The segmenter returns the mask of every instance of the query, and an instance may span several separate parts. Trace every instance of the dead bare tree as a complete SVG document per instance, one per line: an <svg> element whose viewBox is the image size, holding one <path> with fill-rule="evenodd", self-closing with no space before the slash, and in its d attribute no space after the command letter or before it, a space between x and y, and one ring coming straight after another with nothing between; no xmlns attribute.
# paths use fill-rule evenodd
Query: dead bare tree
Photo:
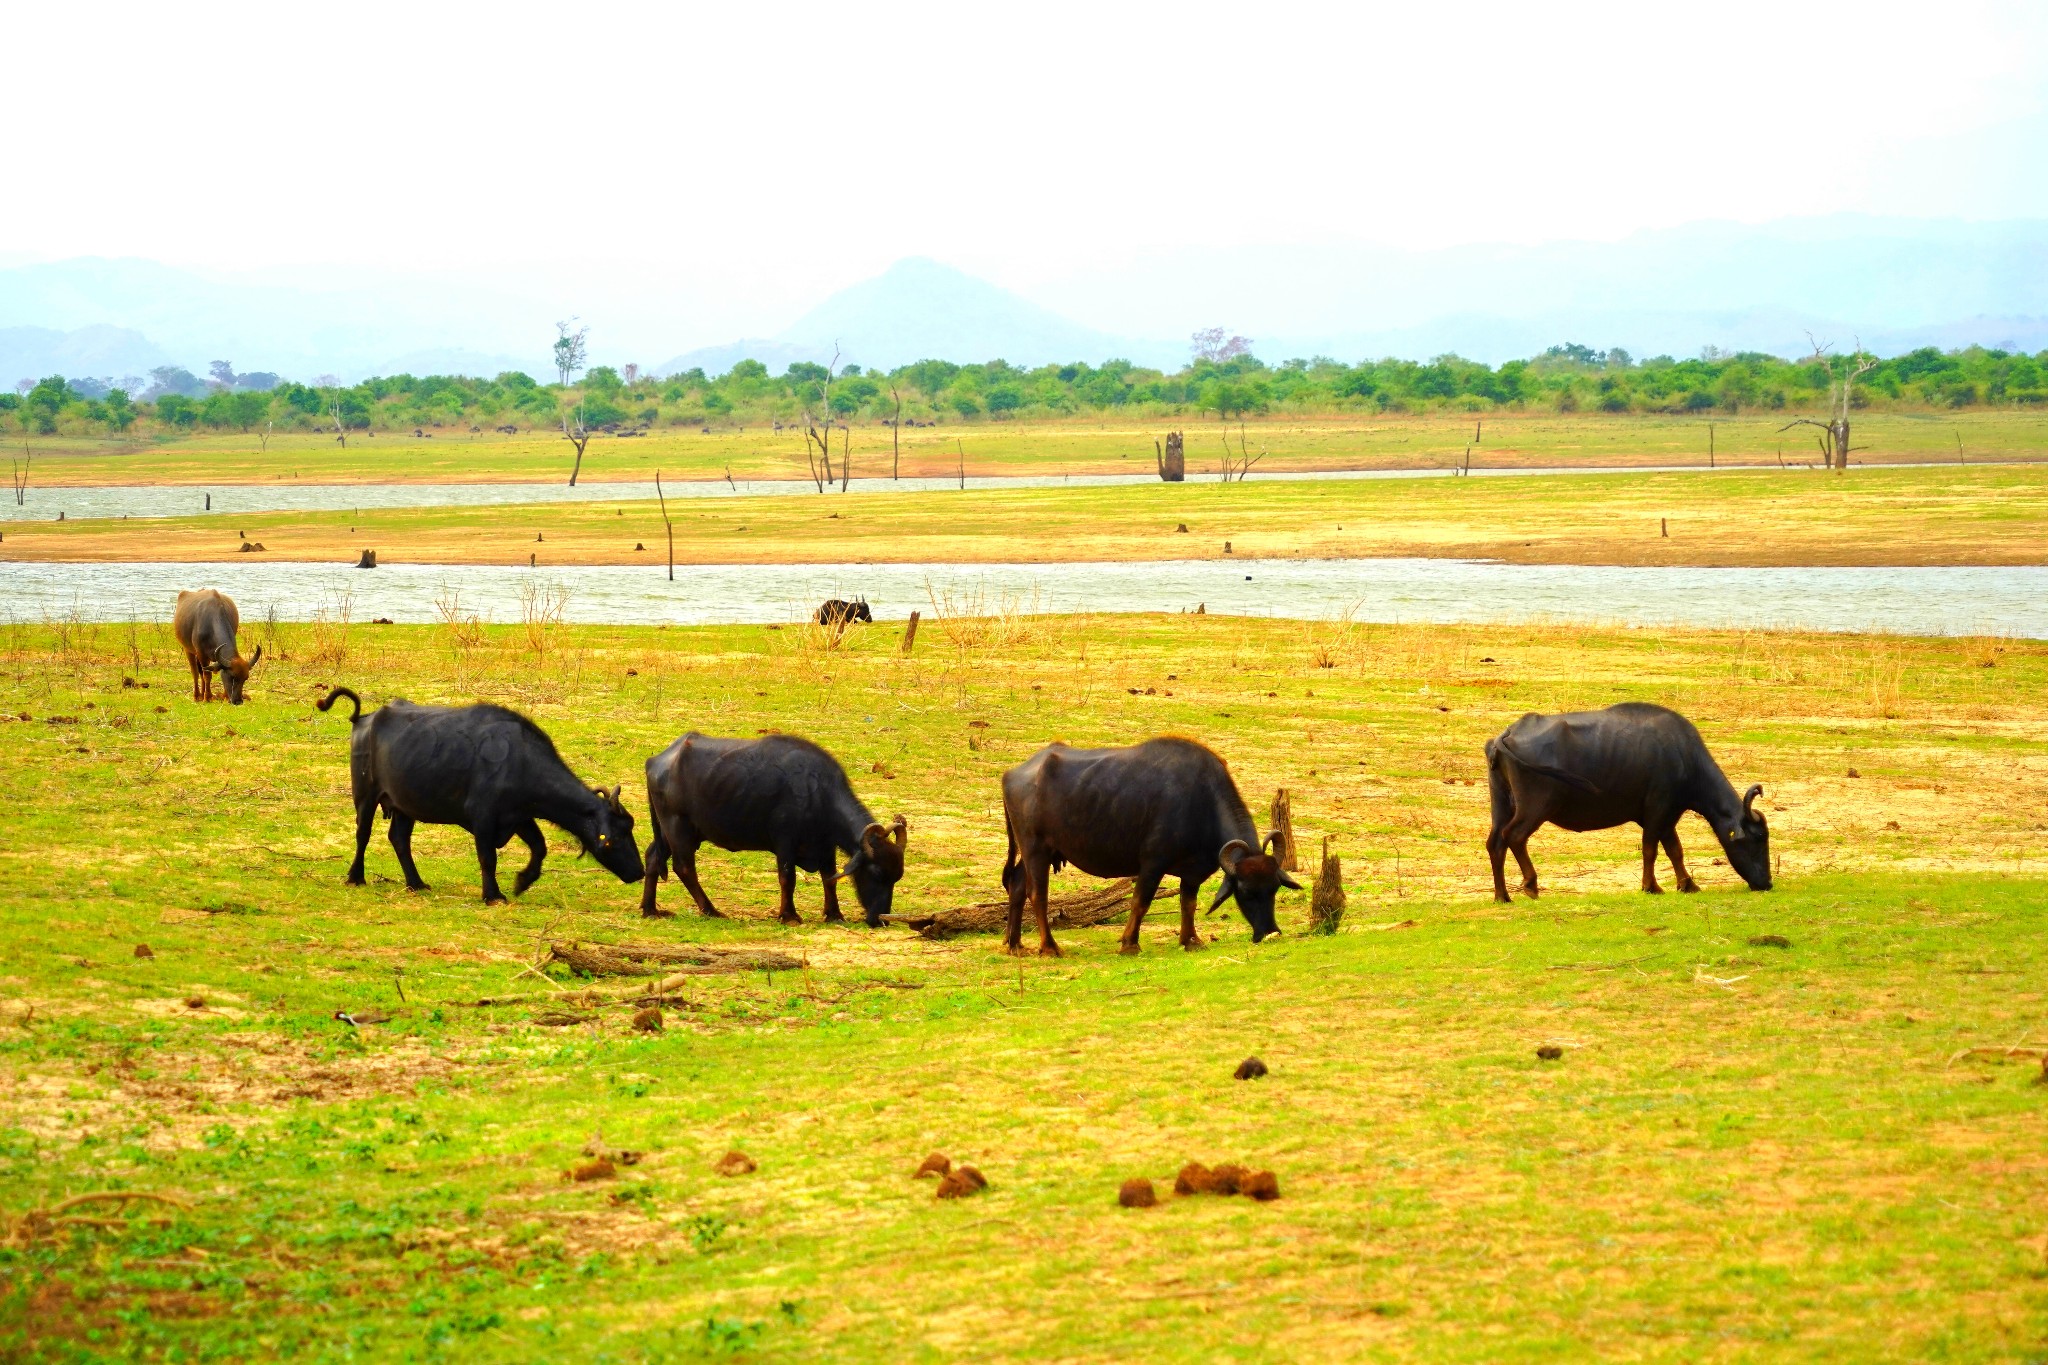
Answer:
<svg viewBox="0 0 2048 1365"><path fill-rule="evenodd" d="M1258 457L1249 456L1242 422L1240 422L1239 449L1235 454L1231 451L1227 426L1223 434L1224 459L1222 469L1222 481L1226 483L1233 481L1243 482L1251 466L1264 458L1266 452L1263 448Z"/></svg>
<svg viewBox="0 0 2048 1365"><path fill-rule="evenodd" d="M32 460L32 449L24 442L24 458L18 465L10 459L14 498L17 506L25 505L25 494L29 478L29 467Z"/></svg>
<svg viewBox="0 0 2048 1365"><path fill-rule="evenodd" d="M338 441L342 447L346 449L347 439L346 425L338 402L331 406L330 414L334 422Z"/></svg>
<svg viewBox="0 0 2048 1365"><path fill-rule="evenodd" d="M568 485L573 488L577 485L582 460L591 436L583 421L581 403L573 409L563 413L562 420L563 435L575 445L576 455ZM571 417L573 411L573 424Z"/></svg>
<svg viewBox="0 0 2048 1365"><path fill-rule="evenodd" d="M804 412L807 462L817 491L821 493L835 481L830 452L830 438L832 428L830 390L841 354L837 343L831 361L825 368L825 377L821 387L820 404L824 411L824 431L822 436L817 428L817 418L807 403Z"/></svg>
<svg viewBox="0 0 2048 1365"><path fill-rule="evenodd" d="M673 526L667 509L659 470L654 472L660 506L667 534L668 581L674 582L673 563Z"/></svg>
<svg viewBox="0 0 2048 1365"><path fill-rule="evenodd" d="M892 383L890 391L894 405L894 414L891 421L892 435L892 481L900 478L900 435L902 404L900 393L896 385Z"/></svg>
<svg viewBox="0 0 2048 1365"><path fill-rule="evenodd" d="M1781 428L1781 432L1802 424L1819 428L1821 433L1817 438L1824 465L1839 474L1845 472L1852 447L1850 440L1850 415L1853 404L1853 385L1855 380L1876 366L1879 359L1861 351L1860 340L1853 354L1840 362L1828 354L1832 343L1820 343L1808 333L1815 350L1810 362L1821 365L1830 377L1827 393L1828 419L1824 422L1808 418L1797 419Z"/></svg>
<svg viewBox="0 0 2048 1365"><path fill-rule="evenodd" d="M842 442L840 492L846 492L850 483L850 424L841 425Z"/></svg>

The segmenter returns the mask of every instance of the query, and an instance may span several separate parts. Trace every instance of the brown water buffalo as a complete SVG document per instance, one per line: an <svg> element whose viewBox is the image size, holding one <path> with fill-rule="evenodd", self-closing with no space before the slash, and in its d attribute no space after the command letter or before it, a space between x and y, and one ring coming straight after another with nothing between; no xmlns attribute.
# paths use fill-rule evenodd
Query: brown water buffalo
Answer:
<svg viewBox="0 0 2048 1365"><path fill-rule="evenodd" d="M1164 876L1177 876L1181 903L1180 943L1185 950L1202 946L1193 921L1200 885L1220 868L1224 875L1211 909L1234 897L1257 942L1278 933L1273 905L1279 888L1302 889L1264 849L1252 818L1223 760L1204 745L1166 736L1127 748L1073 749L1056 742L1005 773L1001 780L1009 845L1001 880L1010 895L1005 950L1020 954L1022 913L1027 894L1032 899L1040 931L1040 955L1060 955L1049 930L1047 905L1049 874L1068 863L1095 877L1136 879L1132 911L1121 941L1121 952L1137 953L1140 926Z"/></svg>
<svg viewBox="0 0 2048 1365"><path fill-rule="evenodd" d="M1666 850L1681 893L1699 890L1685 866L1675 826L1687 810L1707 820L1734 869L1754 891L1772 888L1768 827L1753 805L1763 788L1754 784L1739 798L1691 722L1667 708L1645 703L1622 703L1600 711L1548 715L1527 714L1485 745L1493 820L1487 842L1496 902L1510 901L1504 874L1505 857L1512 852L1523 874L1522 890L1532 898L1539 894L1536 871L1526 849L1529 836L1546 821L1572 831L1593 831L1638 822L1642 835L1642 890L1660 894L1655 872L1657 848Z"/></svg>
<svg viewBox="0 0 2048 1365"><path fill-rule="evenodd" d="M262 645L246 660L239 653L236 638L240 621L234 600L213 589L179 592L173 622L175 636L186 654L192 677L194 701L212 701L214 674L220 675L226 700L237 706L243 702L246 682L263 653Z"/></svg>

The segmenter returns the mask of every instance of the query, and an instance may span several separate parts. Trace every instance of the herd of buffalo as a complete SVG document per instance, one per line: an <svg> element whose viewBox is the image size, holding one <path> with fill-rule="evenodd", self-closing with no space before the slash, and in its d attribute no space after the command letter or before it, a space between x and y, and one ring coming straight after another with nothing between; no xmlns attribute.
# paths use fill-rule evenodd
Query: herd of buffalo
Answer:
<svg viewBox="0 0 2048 1365"><path fill-rule="evenodd" d="M811 741L783 733L745 741L688 733L644 764L651 834L643 851L619 787L588 786L569 769L544 731L528 718L499 705L424 706L397 699L367 714L353 689L335 686L316 704L322 712L347 699L356 848L347 881L363 884L365 850L379 809L408 888L424 890L409 844L417 822L460 826L474 837L486 903L502 903L497 853L516 836L530 851L512 886L519 895L539 878L547 848L539 823L556 825L624 883L642 882L641 913L662 918L656 890L671 864L702 915L720 915L697 877L696 853L707 842L727 851L772 853L777 864L780 919L793 924L796 871L821 875L825 919L842 920L837 883L847 880L870 928L882 925L904 871L908 826L900 815L885 827L856 796L841 764ZM1121 949L1137 952L1139 928L1164 878L1178 879L1181 946L1199 946L1194 920L1200 886L1221 871L1211 911L1234 899L1258 942L1278 932L1274 907L1279 889L1301 890L1259 831L1223 759L1194 740L1161 736L1125 748L1077 749L1055 742L1004 773L1006 949L1021 953L1022 915L1029 899L1039 926L1039 954L1059 955L1048 927L1048 879L1065 864L1097 877L1133 879L1135 894ZM1772 886L1768 826L1755 804L1760 785L1738 796L1689 720L1661 706L1626 702L1600 711L1524 716L1485 746L1492 812L1487 844L1496 901L1506 902L1505 859L1513 854L1530 897L1539 891L1527 839L1546 822L1580 832L1636 823L1642 829L1643 891L1656 893L1655 856L1664 849L1680 891L1696 891L1675 828L1688 810L1709 822L1731 866L1753 890ZM235 603L217 591L180 592L173 627L191 668L194 700L210 700L216 676L235 705L262 653L239 655ZM834 603L847 618L870 619L862 603Z"/></svg>

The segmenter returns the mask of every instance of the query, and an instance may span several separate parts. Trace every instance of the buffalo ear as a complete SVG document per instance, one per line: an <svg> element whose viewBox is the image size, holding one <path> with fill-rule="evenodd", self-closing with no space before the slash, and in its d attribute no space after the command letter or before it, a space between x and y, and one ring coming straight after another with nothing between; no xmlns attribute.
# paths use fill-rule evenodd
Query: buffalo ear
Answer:
<svg viewBox="0 0 2048 1365"><path fill-rule="evenodd" d="M1279 874L1279 885L1297 891L1304 889L1290 874L1283 870Z"/></svg>
<svg viewBox="0 0 2048 1365"><path fill-rule="evenodd" d="M1753 805L1755 801L1763 792L1762 784L1753 784L1747 791L1743 799L1743 813L1745 817L1753 816Z"/></svg>
<svg viewBox="0 0 2048 1365"><path fill-rule="evenodd" d="M1233 839L1225 844L1218 854L1219 865L1233 881L1240 860L1252 852L1250 845L1241 839Z"/></svg>
<svg viewBox="0 0 2048 1365"><path fill-rule="evenodd" d="M1228 900L1236 894L1237 885L1235 876L1226 872L1219 887L1218 891L1209 908L1210 913L1214 913Z"/></svg>

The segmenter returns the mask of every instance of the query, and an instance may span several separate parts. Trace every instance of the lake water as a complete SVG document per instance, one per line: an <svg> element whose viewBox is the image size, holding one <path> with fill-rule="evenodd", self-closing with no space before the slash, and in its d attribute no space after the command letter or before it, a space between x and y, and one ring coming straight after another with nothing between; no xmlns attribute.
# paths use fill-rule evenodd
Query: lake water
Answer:
<svg viewBox="0 0 2048 1365"><path fill-rule="evenodd" d="M542 567L393 565L373 570L298 563L0 563L0 614L28 620L62 617L167 620L180 587L217 587L237 599L244 620L306 619L347 599L352 619L427 623L441 618L436 600L458 593L463 611L501 622L520 620L522 593L537 587L567 591L567 620L598 623L772 623L803 619L825 597L865 594L881 619L900 619L915 608L931 613L934 597L1057 612L1178 612L1204 605L1209 613L1323 620L1347 612L1371 622L1557 622L1955 634L1981 633L2048 639L2048 566L1897 568L1693 568L1526 565L1435 559L1265 560L1131 563L685 566L670 584L659 566Z"/></svg>
<svg viewBox="0 0 2048 1365"><path fill-rule="evenodd" d="M208 485L114 485L95 487L30 487L22 504L0 499L0 522L55 520L61 511L67 519L251 514L270 512L501 505L655 499L652 481L586 482L573 489L562 483L460 483L306 484L278 481L269 483ZM794 495L820 496L808 481L764 480L663 482L669 499ZM1126 475L1018 476L968 477L966 489L983 489L1157 485L1155 473ZM1455 477L1453 469L1429 469L1253 473L1251 482L1346 481ZM1706 470L1705 466L1471 469L1472 477L1537 477L1562 474L1636 474ZM957 478L854 479L848 494L960 491ZM1218 482L1214 473L1191 475L1190 484Z"/></svg>

